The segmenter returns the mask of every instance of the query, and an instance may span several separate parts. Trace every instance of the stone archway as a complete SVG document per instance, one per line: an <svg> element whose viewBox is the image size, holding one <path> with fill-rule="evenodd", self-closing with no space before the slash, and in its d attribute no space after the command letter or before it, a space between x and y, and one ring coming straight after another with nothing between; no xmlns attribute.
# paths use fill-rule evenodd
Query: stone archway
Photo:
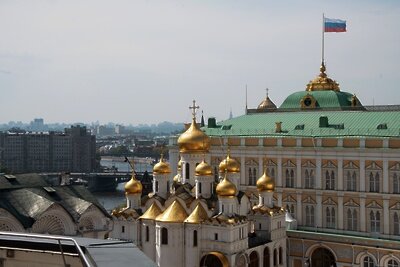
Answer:
<svg viewBox="0 0 400 267"><path fill-rule="evenodd" d="M210 252L203 256L200 261L200 266L203 267L227 267L229 266L229 262L225 256L222 253L218 252Z"/></svg>
<svg viewBox="0 0 400 267"><path fill-rule="evenodd" d="M270 251L268 247L265 247L263 254L263 267L270 267Z"/></svg>
<svg viewBox="0 0 400 267"><path fill-rule="evenodd" d="M336 261L335 257L331 251L326 248L322 247L318 247L320 248L315 249L312 254L311 257L311 265L312 267L316 266L321 267L336 267Z"/></svg>
<svg viewBox="0 0 400 267"><path fill-rule="evenodd" d="M257 252L255 251L251 252L251 253L249 257L250 258L250 262L249 267L259 267L259 256Z"/></svg>

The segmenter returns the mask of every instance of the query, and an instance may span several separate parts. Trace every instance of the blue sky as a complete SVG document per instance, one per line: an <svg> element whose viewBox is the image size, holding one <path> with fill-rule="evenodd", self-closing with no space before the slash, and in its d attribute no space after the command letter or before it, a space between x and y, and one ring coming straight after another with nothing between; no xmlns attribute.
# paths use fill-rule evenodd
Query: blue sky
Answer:
<svg viewBox="0 0 400 267"><path fill-rule="evenodd" d="M11 120L28 122L35 117L42 117L48 122L90 122L98 120L103 124L110 121L129 124L190 121L189 105L195 98L206 116L215 116L219 121L228 117L231 108L235 116L243 114L245 103L245 85L248 85L248 107L256 107L265 95L265 87L270 88L270 97L278 106L292 92L304 90L307 83L318 74L321 57L321 19L323 11L327 17L347 20L348 33L326 33L325 38L325 54L328 75L339 82L342 91L354 92L365 105L400 104L400 91L398 86L400 50L400 3L395 1L188 1L119 0L115 1L91 0L82 1L38 0L34 1L0 0L0 76L1 104L0 123Z"/></svg>

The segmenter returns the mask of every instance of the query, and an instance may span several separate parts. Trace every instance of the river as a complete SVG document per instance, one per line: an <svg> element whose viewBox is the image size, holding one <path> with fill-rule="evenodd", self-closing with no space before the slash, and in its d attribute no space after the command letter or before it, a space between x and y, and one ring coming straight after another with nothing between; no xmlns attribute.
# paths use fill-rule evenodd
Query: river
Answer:
<svg viewBox="0 0 400 267"><path fill-rule="evenodd" d="M124 187L125 183L119 183L115 191L109 192L94 192L93 194L108 212L110 212L116 207L122 204L125 204L126 202ZM111 157L102 157L100 162L101 166L112 168L117 168L121 172L131 172L131 167L126 161L125 163L123 158ZM142 172L146 171L151 172L153 167L147 159L135 159L135 170L138 172Z"/></svg>

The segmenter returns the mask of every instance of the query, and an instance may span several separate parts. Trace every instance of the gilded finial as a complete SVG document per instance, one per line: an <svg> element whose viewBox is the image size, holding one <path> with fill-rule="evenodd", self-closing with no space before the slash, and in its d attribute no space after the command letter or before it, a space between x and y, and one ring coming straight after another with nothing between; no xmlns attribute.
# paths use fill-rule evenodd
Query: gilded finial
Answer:
<svg viewBox="0 0 400 267"><path fill-rule="evenodd" d="M320 74L313 80L308 83L306 87L306 91L321 91L325 90L340 91L339 84L334 80L328 77L326 73L326 67L324 61L322 61L320 68Z"/></svg>
<svg viewBox="0 0 400 267"><path fill-rule="evenodd" d="M197 101L193 100L193 106L190 106L189 109L192 109L192 118L195 122L196 118L196 109L198 109L201 107L197 106L196 107L196 102Z"/></svg>

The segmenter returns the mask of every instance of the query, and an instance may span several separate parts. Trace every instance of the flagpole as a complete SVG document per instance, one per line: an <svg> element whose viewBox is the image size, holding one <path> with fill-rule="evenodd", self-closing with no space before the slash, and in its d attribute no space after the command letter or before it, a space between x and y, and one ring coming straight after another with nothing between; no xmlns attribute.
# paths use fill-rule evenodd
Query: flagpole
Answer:
<svg viewBox="0 0 400 267"><path fill-rule="evenodd" d="M324 64L324 38L325 28L324 30L325 26L325 21L324 14L323 12L322 21L322 64Z"/></svg>

